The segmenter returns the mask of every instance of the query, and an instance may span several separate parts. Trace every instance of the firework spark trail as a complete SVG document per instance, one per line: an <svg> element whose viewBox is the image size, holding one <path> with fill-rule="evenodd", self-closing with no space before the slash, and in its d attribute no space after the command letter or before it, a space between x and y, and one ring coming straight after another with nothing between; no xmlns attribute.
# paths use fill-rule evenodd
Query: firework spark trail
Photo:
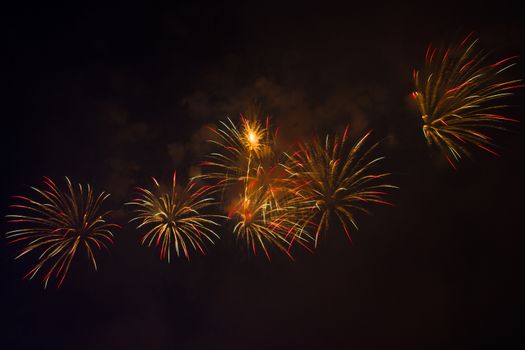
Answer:
<svg viewBox="0 0 525 350"><path fill-rule="evenodd" d="M315 247L317 247L320 232L327 230L331 220L336 219L340 222L349 240L351 241L348 225L352 225L357 229L355 214L358 211L369 213L368 209L363 206L368 203L391 204L382 199L387 194L385 190L398 187L383 183L389 173L375 173L372 168L385 157L371 157L378 145L377 143L366 149L365 144L371 133L369 132L352 145L348 140L348 126L342 136L337 135L333 137L326 136L324 142L317 138L310 142L299 144L299 150L289 156L285 166L296 186L291 191L295 193L293 197L294 206L298 209L302 227L315 229Z"/></svg>
<svg viewBox="0 0 525 350"><path fill-rule="evenodd" d="M142 236L142 244L160 246L160 258L170 262L172 249L174 249L177 256L183 255L190 261L189 246L205 255L204 244L207 241L214 245L213 238L219 238L214 229L218 225L215 220L221 216L203 213L207 208L216 204L210 194L213 190L213 186L199 186L194 178L188 182L185 188L177 188L176 173L173 173L171 192L162 192L161 187L156 179L152 178L155 186L154 190L137 187L137 197L125 204L136 207L135 216L130 222L139 221L138 229L143 227L149 230Z"/></svg>
<svg viewBox="0 0 525 350"><path fill-rule="evenodd" d="M421 72L414 70L413 77L416 89L412 94L422 116L423 124L423 132L428 144L437 146L455 169L455 163L460 161L463 155L470 156L470 147L474 146L492 154L499 155L492 149L495 145L490 137L484 134L483 129L493 129L506 130L505 124L518 121L502 115L500 110L508 106L499 104L493 102L512 95L514 89L522 87L521 80L504 80L502 73L515 65L513 61L516 57L509 57L492 64L487 64L487 54L474 48L478 40L471 40L472 32L458 45L450 47L446 50L435 48L430 45L427 49L424 68Z"/></svg>
<svg viewBox="0 0 525 350"><path fill-rule="evenodd" d="M241 129L228 117L227 122L220 122L220 127L209 129L217 136L217 140L209 140L209 142L217 146L219 150L210 154L208 160L201 163L208 169L214 169L206 173L206 179L214 181L217 186L217 190L226 191L233 186L238 186L240 182L244 182L244 187L246 187L252 172L256 168L252 165L257 163L259 157L264 156L271 147L271 136L268 130L268 119L265 127L257 119L248 119L241 115Z"/></svg>
<svg viewBox="0 0 525 350"><path fill-rule="evenodd" d="M257 251L256 248L257 245L262 248L268 260L271 260L267 247L269 243L277 247L293 259L289 252L289 242L285 237L290 228L289 215L285 208L277 208L271 207L272 200L269 192L259 188L252 188L247 190L237 203L234 204L228 213L228 217L236 221L233 231L239 239L244 240L247 246L251 248L255 255Z"/></svg>
<svg viewBox="0 0 525 350"><path fill-rule="evenodd" d="M209 160L202 164L211 170L202 176L213 181L221 189L223 198L227 197L226 201L234 204L227 205L228 218L235 222L233 232L240 240L245 241L248 247L256 254L257 246L263 250L266 256L270 260L268 245L276 246L291 258L290 252L291 244L295 240L301 245L306 247L305 242L308 236L297 223L296 208L291 205L289 199L291 195L287 186L289 176L280 163L281 153L277 152L275 142L277 131L272 132L267 117L264 124L255 118L249 119L241 115L241 123L240 128L229 119L225 122L221 123L219 128L212 130L219 140L211 140L220 150L211 154Z"/></svg>
<svg viewBox="0 0 525 350"><path fill-rule="evenodd" d="M108 249L108 244L113 243L111 229L121 227L117 224L107 223L105 218L110 212L100 213L100 206L110 195L103 192L95 197L91 186L73 185L66 176L67 190L63 192L50 178L44 177L45 190L31 187L41 199L36 200L21 196L13 196L22 203L9 206L13 208L23 213L7 215L9 222L23 227L5 233L10 244L24 242L26 245L16 259L35 251L40 251L38 262L24 277L32 279L44 266L50 266L42 279L45 287L53 276L59 279L58 287L60 287L69 271L71 263L78 250L85 248L89 259L96 271L97 266L94 252L94 248L100 249L104 248Z"/></svg>

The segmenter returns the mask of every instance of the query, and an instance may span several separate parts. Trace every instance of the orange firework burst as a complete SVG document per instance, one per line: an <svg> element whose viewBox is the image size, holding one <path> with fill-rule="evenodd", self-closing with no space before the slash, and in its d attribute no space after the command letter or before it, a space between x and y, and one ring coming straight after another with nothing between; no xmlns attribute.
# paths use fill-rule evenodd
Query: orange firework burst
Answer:
<svg viewBox="0 0 525 350"><path fill-rule="evenodd" d="M45 288L53 276L59 279L59 288L68 273L72 261L79 249L84 249L95 270L97 269L94 251L96 249L108 248L108 244L112 243L112 229L121 226L106 222L105 218L110 212L100 213L100 208L102 204L110 195L103 192L95 197L91 185L83 186L79 184L75 187L66 176L67 190L63 191L50 179L45 176L44 181L46 188L42 190L31 186L41 199L37 200L21 196L13 197L23 203L9 206L24 213L7 215L11 222L24 227L7 232L7 237L10 243L24 242L26 245L16 259L32 252L39 251L38 263L23 277L32 279L44 266L48 267L43 279Z"/></svg>
<svg viewBox="0 0 525 350"><path fill-rule="evenodd" d="M315 246L317 246L318 239L320 232L328 229L331 220L336 219L340 222L347 236L351 240L348 228L350 224L357 229L356 218L356 211L369 212L365 205L371 203L391 204L382 199L386 194L385 189L396 188L383 182L388 173L375 173L372 168L385 157L371 157L378 144L365 149L365 144L370 132L353 144L349 143L347 138L348 132L348 126L342 136L337 135L332 138L327 135L324 142L317 138L310 143L303 143L299 145L299 150L290 156L287 162L287 169L295 185L292 190L295 194L292 201L299 212L298 216L302 222L302 227L313 227L315 231Z"/></svg>
<svg viewBox="0 0 525 350"><path fill-rule="evenodd" d="M170 262L172 248L178 257L183 254L189 261L189 246L205 255L203 247L206 241L214 243L213 238L219 238L212 228L219 225L213 220L220 216L203 213L205 209L214 204L214 199L208 196L212 186L199 186L195 180L190 180L185 188L177 188L176 179L176 173L174 172L171 190L163 193L157 180L152 178L155 185L153 192L144 188L137 188L138 196L126 204L134 206L136 215L131 221L139 221L138 229L144 227L149 229L142 239L142 244L161 246L160 257Z"/></svg>
<svg viewBox="0 0 525 350"><path fill-rule="evenodd" d="M517 120L503 116L500 111L505 106L494 102L508 96L512 95L512 90L523 86L520 80L504 80L502 74L516 64L512 62L515 56L506 58L492 64L487 64L487 54L474 48L478 40L471 40L469 35L460 44L444 49L435 48L429 45L426 55L425 66L422 72L415 70L413 75L416 91L411 94L418 106L423 122L423 132L428 144L438 146L453 168L463 155L470 156L471 145L493 154L498 155L493 149L494 144L491 138L485 134L483 130L490 129L506 130L504 124Z"/></svg>

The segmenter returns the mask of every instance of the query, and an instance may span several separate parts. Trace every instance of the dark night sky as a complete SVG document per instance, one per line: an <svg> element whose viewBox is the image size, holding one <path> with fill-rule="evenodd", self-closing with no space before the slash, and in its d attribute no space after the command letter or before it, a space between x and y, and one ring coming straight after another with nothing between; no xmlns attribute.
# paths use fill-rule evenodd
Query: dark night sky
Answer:
<svg viewBox="0 0 525 350"><path fill-rule="evenodd" d="M110 254L101 252L97 274L81 259L58 291L53 284L44 291L38 280L21 281L32 259L13 260L17 249L0 240L2 320L0 347L7 349L170 349L384 348L388 346L424 349L513 344L523 331L523 225L521 200L524 196L522 157L524 147L522 126L497 138L502 156L498 158L481 154L463 163L455 173L426 147L418 114L409 101L412 68L421 64L428 42L447 43L475 30L482 48L493 49L496 58L525 52L523 12L503 3L426 2L382 5L372 1L343 6L320 2L314 5L259 2L250 4L193 2L166 7L128 5L113 8L75 7L11 7L2 10L2 166L0 209L4 217L12 195L28 193L27 185L40 185L43 174L59 180L65 175L114 194L107 205L116 209L129 198L133 185L146 183L151 175L167 181L175 168L184 178L206 151L204 125L238 115L255 99L292 140L351 124L357 134L371 127L388 158L383 166L393 173L391 181L402 188L391 195L395 208L375 207L372 216L362 216L352 246L338 230L329 231L314 255L299 253L293 263L274 250L272 263L246 254L226 228L220 231L224 238L205 256L197 256L189 263L180 258L169 265L158 259L158 251L139 246L140 234L128 223L129 211L118 209L114 218L123 225ZM524 120L525 98L522 92L513 98L509 114ZM525 78L525 63L521 56L513 75ZM3 233L9 228L4 219L0 225Z"/></svg>

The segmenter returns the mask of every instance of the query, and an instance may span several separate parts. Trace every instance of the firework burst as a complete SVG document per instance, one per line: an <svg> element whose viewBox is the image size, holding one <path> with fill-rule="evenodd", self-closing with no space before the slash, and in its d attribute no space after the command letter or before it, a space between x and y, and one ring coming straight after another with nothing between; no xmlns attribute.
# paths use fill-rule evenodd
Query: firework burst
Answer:
<svg viewBox="0 0 525 350"><path fill-rule="evenodd" d="M390 204L382 199L386 194L385 190L397 187L383 183L388 173L375 173L372 168L385 157L371 157L378 144L365 149L365 144L371 132L369 132L352 145L348 140L348 126L342 136L337 135L333 137L326 136L324 142L317 138L310 143L300 143L298 151L289 156L286 166L294 185L291 190L294 194L292 201L302 223L300 227L309 227L315 231L315 247L317 245L320 232L327 230L331 221L336 218L342 226L347 236L351 241L348 226L353 225L357 230L356 215L358 211L369 213L365 205L372 203Z"/></svg>
<svg viewBox="0 0 525 350"><path fill-rule="evenodd" d="M16 259L33 252L40 252L37 264L23 277L32 279L40 270L48 269L42 279L46 288L49 281L53 277L59 279L58 287L62 284L79 249L85 249L88 257L96 271L97 267L95 256L95 249L107 248L113 241L112 229L121 226L106 222L105 218L110 212L100 213L100 208L102 204L110 195L103 192L96 197L90 185L84 186L79 184L75 187L66 176L67 190L63 191L51 179L44 177L44 183L46 187L42 189L31 187L40 198L36 200L27 197L19 196L13 197L22 203L9 206L23 213L7 215L9 222L23 227L10 231L6 235L10 243L22 243L26 244Z"/></svg>
<svg viewBox="0 0 525 350"><path fill-rule="evenodd" d="M239 199L229 210L228 217L236 222L233 231L237 236L239 240L245 241L247 246L251 248L256 255L258 245L263 250L268 260L271 260L267 247L268 244L274 245L292 258L289 252L290 245L289 234L296 224L290 217L289 213L286 208L281 207L277 208L272 206L272 200L270 192L261 188L250 189L243 195Z"/></svg>
<svg viewBox="0 0 525 350"><path fill-rule="evenodd" d="M470 147L475 146L494 155L498 155L493 149L494 144L491 138L484 134L483 130L492 129L505 130L505 123L517 121L501 115L500 110L507 106L494 102L511 95L513 90L520 87L521 80L504 80L502 74L514 65L515 56L506 58L492 64L487 64L487 54L474 48L478 40L472 40L470 34L458 45L449 47L445 50L429 46L426 53L425 68L421 71L414 70L413 77L416 89L412 94L421 114L423 122L423 133L429 144L437 146L442 152L453 167L464 156L470 156Z"/></svg>
<svg viewBox="0 0 525 350"><path fill-rule="evenodd" d="M308 236L306 232L297 223L296 215L297 211L290 201L291 194L288 187L289 175L280 163L281 154L276 149L276 140L277 130L273 133L270 127L268 117L264 124L255 118L248 119L241 115L240 128L229 119L225 122L221 123L219 128L212 130L218 139L210 141L218 146L218 151L210 155L210 160L202 164L212 170L206 173L204 177L215 182L222 193L223 201L234 204L229 205L227 209L228 216L234 223L233 232L239 240L246 242L247 246L256 254L256 247L260 247L264 252L267 258L270 259L268 245L276 246L291 258L289 251L294 240L304 246Z"/></svg>
<svg viewBox="0 0 525 350"><path fill-rule="evenodd" d="M140 222L137 228L145 228L149 230L142 236L142 244L160 246L160 258L170 262L172 249L179 257L182 253L189 261L190 257L189 248L205 253L203 248L206 241L214 244L213 238L220 238L213 229L218 225L214 220L220 216L203 213L206 208L215 204L214 199L208 196L212 190L212 186L199 186L195 180L190 180L185 188L177 188L176 173L173 174L171 191L163 192L157 180L152 178L156 189L151 191L145 188L137 188L137 197L125 204L137 207L134 211L136 215L130 222L136 221Z"/></svg>
<svg viewBox="0 0 525 350"><path fill-rule="evenodd" d="M269 132L268 118L265 126L256 119L248 119L241 115L241 125L239 128L229 117L226 122L220 122L219 128L209 128L216 136L215 140L208 141L218 147L218 151L210 154L208 160L201 164L211 171L208 171L204 177L215 182L218 190L226 191L232 187L238 187L240 183L243 187L247 186L248 179L257 168L260 159L266 155L271 151L272 143L272 136Z"/></svg>

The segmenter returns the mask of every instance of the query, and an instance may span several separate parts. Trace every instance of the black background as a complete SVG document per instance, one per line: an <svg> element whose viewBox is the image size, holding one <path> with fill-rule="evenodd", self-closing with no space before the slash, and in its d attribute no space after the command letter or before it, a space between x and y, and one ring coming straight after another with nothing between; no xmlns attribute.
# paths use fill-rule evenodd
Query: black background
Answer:
<svg viewBox="0 0 525 350"><path fill-rule="evenodd" d="M20 280L31 265L31 257L14 262L17 248L1 242L2 349L73 349L328 348L471 348L482 345L518 344L523 324L523 177L522 157L524 146L521 127L497 137L501 158L478 152L454 171L427 148L420 127L420 118L408 98L412 88L411 70L422 63L427 44L457 41L473 30L480 39L479 47L493 50L494 59L525 52L523 16L517 8L501 2L492 3L430 2L381 4L374 2L340 5L328 3L205 3L197 1L165 7L126 4L119 7L95 7L90 4L62 7L21 5L2 9L2 173L0 207L4 216L13 195L29 193L27 185L39 185L44 174L60 182L63 175L113 193L107 207L116 208L115 221L124 224L110 253L99 253L97 274L80 257L60 290L52 284L45 291L37 277L31 281ZM169 265L158 259L158 251L139 246L139 233L128 223L129 211L120 208L135 184L147 184L151 174L166 182L176 168L183 179L205 151L203 126L240 113L255 98L293 140L318 132L335 131L349 122L356 134L371 127L387 158L382 166L392 172L391 182L401 187L389 197L396 207L373 207L374 216L359 217L360 231L354 232L352 245L337 228L326 233L316 254L298 253L293 263L274 250L272 262L247 254L226 228L221 230L222 239L203 256L197 256L190 262L178 258ZM520 118L525 114L523 91L512 98L508 115ZM525 77L525 65L521 56L512 77ZM2 221L2 232L12 227Z"/></svg>

